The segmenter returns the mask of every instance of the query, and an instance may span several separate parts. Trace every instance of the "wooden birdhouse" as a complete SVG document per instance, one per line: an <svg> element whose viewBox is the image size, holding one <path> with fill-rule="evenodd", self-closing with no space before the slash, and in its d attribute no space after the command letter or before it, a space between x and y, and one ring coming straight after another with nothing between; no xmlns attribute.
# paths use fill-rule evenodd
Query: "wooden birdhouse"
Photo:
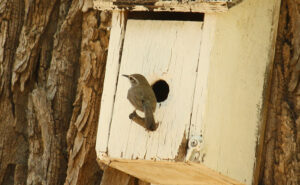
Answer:
<svg viewBox="0 0 300 185"><path fill-rule="evenodd" d="M246 0L231 9L231 2L221 0L211 1L207 0L183 1L141 0L132 1L112 0L96 0L93 7L100 10L108 10L113 12L103 92L102 96L96 147L98 161L148 182L160 184L256 184L259 173L260 158L266 113L270 75L272 65L278 18L280 0ZM127 92L130 87L129 81L121 75L130 74L138 73L144 75L152 86L158 102L154 113L155 119L158 125L156 131L149 131L129 119L129 115L133 112L134 108L127 99Z"/></svg>

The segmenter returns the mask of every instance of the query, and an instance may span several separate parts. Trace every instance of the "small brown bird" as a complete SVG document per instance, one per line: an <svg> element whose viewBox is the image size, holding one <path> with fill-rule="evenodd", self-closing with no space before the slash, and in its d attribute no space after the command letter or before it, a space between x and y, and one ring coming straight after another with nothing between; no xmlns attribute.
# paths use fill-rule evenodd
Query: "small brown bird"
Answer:
<svg viewBox="0 0 300 185"><path fill-rule="evenodd" d="M128 91L127 98L130 102L135 108L137 110L141 111L145 113L145 126L147 129L152 131L155 130L156 125L155 124L154 116L153 114L156 108L156 105L157 101L154 92L152 88L144 76L140 74L132 74L130 75L122 75L130 80L131 86L131 87Z"/></svg>

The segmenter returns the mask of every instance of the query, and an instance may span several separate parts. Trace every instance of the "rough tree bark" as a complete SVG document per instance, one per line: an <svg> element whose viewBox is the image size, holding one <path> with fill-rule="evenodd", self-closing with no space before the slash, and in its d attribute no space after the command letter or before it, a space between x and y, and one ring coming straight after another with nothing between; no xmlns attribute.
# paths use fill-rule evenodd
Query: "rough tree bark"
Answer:
<svg viewBox="0 0 300 185"><path fill-rule="evenodd" d="M92 0L43 0L39 1L9 0L0 0L0 157L0 184L6 185L15 184L76 184L93 185L122 184L126 185L147 184L109 167L104 167L104 175L101 183L102 172L96 161L96 154L94 150L102 89L109 36L110 20L111 14L90 9L92 5ZM265 161L260 184L295 184L299 183L300 155L300 101L299 96L300 88L298 84L300 67L300 2L296 0L283 0L281 10L273 78L272 95L265 140Z"/></svg>
<svg viewBox="0 0 300 185"><path fill-rule="evenodd" d="M300 86L299 82L300 62L300 0L282 0L279 22L276 46L274 66L272 77L271 97L269 107L268 118L264 143L265 149L264 163L262 171L262 175L260 184L269 185L282 185L286 184L293 185L300 184Z"/></svg>
<svg viewBox="0 0 300 185"><path fill-rule="evenodd" d="M34 185L43 184L75 184L96 185L100 184L102 172L96 161L96 155L94 150L102 89L109 36L110 14L92 10L92 1L76 0L33 1L15 0L1 0L0 5L0 106L1 110L0 119L0 184L30 184ZM123 174L117 171L112 174Z"/></svg>

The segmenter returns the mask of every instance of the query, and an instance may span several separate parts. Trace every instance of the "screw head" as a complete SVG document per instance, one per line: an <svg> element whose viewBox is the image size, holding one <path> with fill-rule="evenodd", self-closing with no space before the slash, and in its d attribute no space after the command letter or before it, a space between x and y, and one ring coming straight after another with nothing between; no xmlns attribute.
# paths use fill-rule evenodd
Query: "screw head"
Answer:
<svg viewBox="0 0 300 185"><path fill-rule="evenodd" d="M188 146L193 148L196 147L200 146L203 142L203 138L200 136L193 136L189 139Z"/></svg>
<svg viewBox="0 0 300 185"><path fill-rule="evenodd" d="M198 145L198 141L196 139L192 139L194 140L191 140L191 145L192 147L196 147Z"/></svg>

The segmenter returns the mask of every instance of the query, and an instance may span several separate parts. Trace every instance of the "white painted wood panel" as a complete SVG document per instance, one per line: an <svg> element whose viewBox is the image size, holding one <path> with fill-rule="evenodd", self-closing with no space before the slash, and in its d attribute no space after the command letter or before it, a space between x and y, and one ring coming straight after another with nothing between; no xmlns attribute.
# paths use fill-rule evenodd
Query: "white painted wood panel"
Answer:
<svg viewBox="0 0 300 185"><path fill-rule="evenodd" d="M258 148L261 147L258 143L262 136L263 132L264 122L266 115L264 109L266 109L268 97L266 97L268 91L269 81L269 75L272 68L280 3L280 0L245 0L244 2L233 8L227 14L206 14L204 22L216 19L214 37L210 54L210 62L207 86L207 94L203 116L200 116L196 119L202 122L201 127L204 140L203 157L203 164L208 167L248 185L256 183L254 177L258 175L257 160L260 157ZM196 106L203 106L199 104Z"/></svg>
<svg viewBox="0 0 300 185"><path fill-rule="evenodd" d="M203 33L202 46L200 51L200 55L198 67L197 67L199 72L197 74L195 93L194 97L194 101L191 119L190 132L189 137L198 136L203 136L202 130L205 125L202 124L204 119L207 97L208 79L210 67L210 57L212 48L214 43L216 19L214 16L207 15L204 22L203 29Z"/></svg>
<svg viewBox="0 0 300 185"><path fill-rule="evenodd" d="M191 115L194 100L193 98L196 80L197 67L199 59L202 34L202 22L176 21L135 20L134 20L128 20L127 24L122 56L120 71L119 75L124 74L140 73L146 76L150 83L160 79L164 79L169 84L170 92L166 101L159 104L155 113L155 117L159 124L158 129L154 132L149 132L135 123L129 120L128 116L134 109L126 98L130 84L126 78L120 77L118 82L108 144L108 156L116 158L139 159L174 160L178 152L179 147L184 137L188 137Z"/></svg>
<svg viewBox="0 0 300 185"><path fill-rule="evenodd" d="M96 147L96 151L100 157L100 152L106 152L107 146L110 130L110 124L112 116L113 106L116 89L116 84L120 66L119 60L120 56L120 52L124 36L124 27L125 17L123 12L115 11L112 15L112 23L111 34L109 43L109 47L107 59L105 75L101 104L100 114L98 124L97 138Z"/></svg>

